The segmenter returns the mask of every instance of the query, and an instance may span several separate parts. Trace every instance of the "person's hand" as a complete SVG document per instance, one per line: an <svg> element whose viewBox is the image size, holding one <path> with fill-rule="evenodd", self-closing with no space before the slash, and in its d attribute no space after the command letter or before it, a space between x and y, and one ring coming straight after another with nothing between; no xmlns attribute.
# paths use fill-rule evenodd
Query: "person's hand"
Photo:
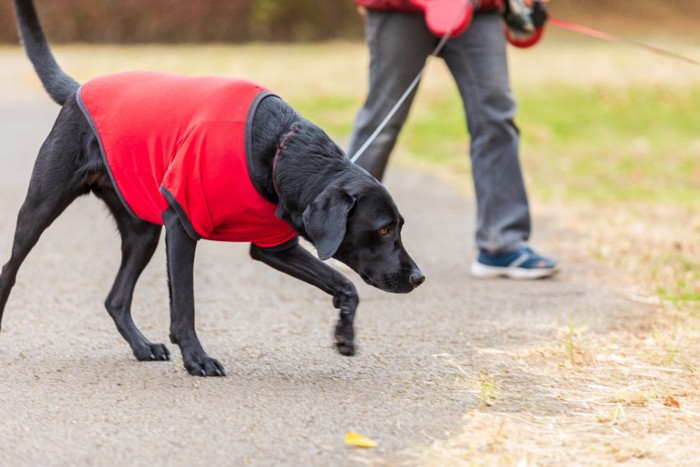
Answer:
<svg viewBox="0 0 700 467"><path fill-rule="evenodd" d="M502 12L503 18L510 33L516 36L531 36L539 29L543 26L547 19L547 12L545 4L547 0L511 0L505 0L505 8Z"/></svg>

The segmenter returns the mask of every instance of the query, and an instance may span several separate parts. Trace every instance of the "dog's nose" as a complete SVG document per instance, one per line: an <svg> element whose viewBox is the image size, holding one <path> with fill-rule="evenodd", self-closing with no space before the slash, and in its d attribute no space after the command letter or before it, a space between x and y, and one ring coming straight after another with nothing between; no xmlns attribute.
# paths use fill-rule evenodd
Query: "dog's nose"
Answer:
<svg viewBox="0 0 700 467"><path fill-rule="evenodd" d="M418 287L420 285L425 281L425 277L421 271L416 269L411 273L410 278L411 283L414 287Z"/></svg>

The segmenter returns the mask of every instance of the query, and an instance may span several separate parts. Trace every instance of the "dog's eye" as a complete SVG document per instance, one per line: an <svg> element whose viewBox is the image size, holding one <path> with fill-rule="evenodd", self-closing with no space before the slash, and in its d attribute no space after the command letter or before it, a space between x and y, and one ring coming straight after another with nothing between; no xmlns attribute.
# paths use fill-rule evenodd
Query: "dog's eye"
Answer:
<svg viewBox="0 0 700 467"><path fill-rule="evenodd" d="M381 236L388 236L391 232L391 227L389 226L381 228L379 231L378 231Z"/></svg>

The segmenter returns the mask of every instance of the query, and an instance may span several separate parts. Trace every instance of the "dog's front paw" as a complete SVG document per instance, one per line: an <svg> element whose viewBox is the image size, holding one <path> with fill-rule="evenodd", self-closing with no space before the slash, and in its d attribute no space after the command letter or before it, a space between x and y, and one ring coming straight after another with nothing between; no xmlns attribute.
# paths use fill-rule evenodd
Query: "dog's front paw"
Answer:
<svg viewBox="0 0 700 467"><path fill-rule="evenodd" d="M170 353L166 346L162 344L152 343L149 342L138 348L132 350L138 361L166 361L170 359Z"/></svg>
<svg viewBox="0 0 700 467"><path fill-rule="evenodd" d="M346 356L354 356L356 352L354 341L354 333L352 325L343 324L341 320L338 324L335 331L336 347L339 353Z"/></svg>
<svg viewBox="0 0 700 467"><path fill-rule="evenodd" d="M354 356L356 351L355 350L355 344L351 341L343 341L345 342L338 341L336 343L336 347L339 353L345 356Z"/></svg>
<svg viewBox="0 0 700 467"><path fill-rule="evenodd" d="M183 355L184 365L190 375L199 376L226 376L224 368L218 361L210 357L206 353L203 352L199 353L195 353L189 356Z"/></svg>

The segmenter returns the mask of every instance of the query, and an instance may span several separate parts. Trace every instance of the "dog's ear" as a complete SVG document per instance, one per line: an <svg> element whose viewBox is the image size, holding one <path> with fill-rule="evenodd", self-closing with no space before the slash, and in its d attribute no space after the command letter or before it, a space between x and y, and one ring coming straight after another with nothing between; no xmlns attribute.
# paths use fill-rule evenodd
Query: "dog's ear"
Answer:
<svg viewBox="0 0 700 467"><path fill-rule="evenodd" d="M316 248L319 259L325 260L333 256L341 244L346 232L347 219L355 205L356 201L353 197L338 187L329 187L318 195L303 212L304 227L310 239Z"/></svg>

